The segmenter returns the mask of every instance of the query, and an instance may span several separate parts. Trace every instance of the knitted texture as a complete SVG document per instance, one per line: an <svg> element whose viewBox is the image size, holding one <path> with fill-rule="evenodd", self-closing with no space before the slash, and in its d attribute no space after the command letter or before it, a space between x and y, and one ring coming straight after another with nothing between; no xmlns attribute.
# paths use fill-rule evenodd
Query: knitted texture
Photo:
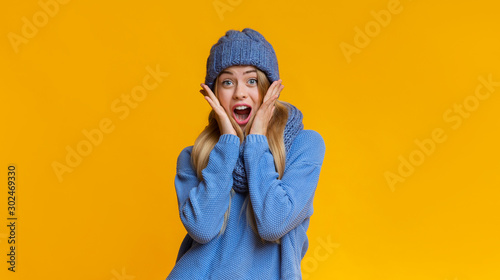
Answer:
<svg viewBox="0 0 500 280"><path fill-rule="evenodd" d="M285 127L283 136L286 153L289 151L292 143L295 138L303 128L304 126L302 122L303 116L301 111L291 104L285 103L288 107L288 118ZM244 143L240 147L239 157L235 168L233 172L233 189L238 192L243 193L248 192L248 184L245 170L244 161Z"/></svg>
<svg viewBox="0 0 500 280"><path fill-rule="evenodd" d="M258 32L249 28L245 28L241 32L236 30L230 30L226 32L225 36L221 37L216 44L211 47L210 54L207 60L205 84L210 87L214 92L214 83L220 72L228 67L236 65L252 65L258 68L265 73L271 83L279 79L279 69L276 55L273 46Z"/></svg>
<svg viewBox="0 0 500 280"><path fill-rule="evenodd" d="M249 191L245 193L231 192L233 184L233 171L239 157L240 139L234 134L225 134L221 136L210 154L208 164L202 172L203 179L199 180L190 162L193 145L183 149L178 158L175 185L180 219L187 232L179 250L176 262L167 280L204 279L230 280L241 279L301 279L301 261L308 249L308 239L306 233L313 210L313 198L318 183L325 152L325 144L320 134L312 130L301 130L294 140L287 154L285 173L280 180L274 166L274 161L265 135L253 134L247 135L244 145L244 163ZM241 211L247 198L251 199L259 236L253 232ZM221 233L224 216L231 200L231 205L225 231ZM271 241L281 238L281 244L260 241L261 236L265 240Z"/></svg>

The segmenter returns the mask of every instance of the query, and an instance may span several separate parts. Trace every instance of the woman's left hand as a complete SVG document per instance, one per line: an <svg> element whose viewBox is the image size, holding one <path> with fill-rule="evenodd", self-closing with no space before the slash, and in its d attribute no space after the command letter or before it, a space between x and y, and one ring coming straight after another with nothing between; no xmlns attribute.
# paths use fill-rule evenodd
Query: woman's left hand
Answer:
<svg viewBox="0 0 500 280"><path fill-rule="evenodd" d="M255 116L250 132L250 134L257 134L266 135L268 125L270 121L274 111L275 107L275 101L279 96L285 85L281 85L282 80L280 79L272 83L272 85L269 88Z"/></svg>

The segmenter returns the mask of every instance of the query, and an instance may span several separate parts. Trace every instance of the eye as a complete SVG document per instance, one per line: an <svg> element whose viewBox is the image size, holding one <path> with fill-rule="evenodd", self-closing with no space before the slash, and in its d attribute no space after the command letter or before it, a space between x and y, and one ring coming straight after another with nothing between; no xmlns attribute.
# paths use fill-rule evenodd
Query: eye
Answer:
<svg viewBox="0 0 500 280"><path fill-rule="evenodd" d="M226 80L222 82L222 85L230 85L227 83L232 83L232 81L228 80Z"/></svg>
<svg viewBox="0 0 500 280"><path fill-rule="evenodd" d="M249 80L249 82L254 81L253 83L249 83L254 85L257 84L257 79L253 78Z"/></svg>

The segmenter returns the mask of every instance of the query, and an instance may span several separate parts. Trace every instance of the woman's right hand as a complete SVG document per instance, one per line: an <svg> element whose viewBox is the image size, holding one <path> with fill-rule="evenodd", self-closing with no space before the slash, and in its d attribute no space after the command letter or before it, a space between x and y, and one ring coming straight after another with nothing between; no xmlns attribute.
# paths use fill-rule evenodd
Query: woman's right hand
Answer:
<svg viewBox="0 0 500 280"><path fill-rule="evenodd" d="M223 107L221 106L219 101L215 95L212 91L206 84L202 83L201 86L203 89L199 91L204 95L204 97L215 112L215 117L218 123L221 135L226 134L230 134L237 135L237 134L230 121L228 115Z"/></svg>

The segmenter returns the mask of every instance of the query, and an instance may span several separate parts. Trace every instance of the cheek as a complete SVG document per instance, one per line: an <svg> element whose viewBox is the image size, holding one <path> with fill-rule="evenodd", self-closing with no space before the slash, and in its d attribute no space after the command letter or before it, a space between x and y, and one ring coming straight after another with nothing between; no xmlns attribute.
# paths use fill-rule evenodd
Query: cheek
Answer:
<svg viewBox="0 0 500 280"><path fill-rule="evenodd" d="M227 111L229 110L230 100L230 99L227 95L222 92L223 93L219 93L219 95L218 99L221 106Z"/></svg>
<svg viewBox="0 0 500 280"><path fill-rule="evenodd" d="M254 106L252 110L252 114L255 115L259 109L261 107L259 106Z"/></svg>
<svg viewBox="0 0 500 280"><path fill-rule="evenodd" d="M254 106L252 107L259 106L261 102L261 99L259 95L258 91L254 91L256 92L252 92L251 95L252 98L251 98L254 104L253 104Z"/></svg>
<svg viewBox="0 0 500 280"><path fill-rule="evenodd" d="M230 103L224 102L220 102L221 106L223 107L226 112L229 112L230 111L229 104Z"/></svg>

